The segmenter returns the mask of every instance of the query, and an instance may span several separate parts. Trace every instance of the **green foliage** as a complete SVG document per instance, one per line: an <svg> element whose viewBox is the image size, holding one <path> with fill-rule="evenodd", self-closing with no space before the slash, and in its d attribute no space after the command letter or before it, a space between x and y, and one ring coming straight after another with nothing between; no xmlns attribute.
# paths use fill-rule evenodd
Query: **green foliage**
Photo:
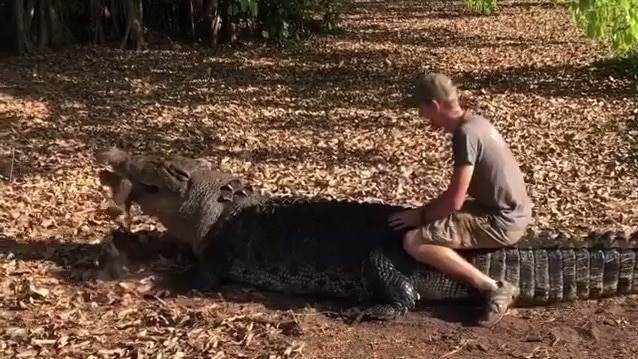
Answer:
<svg viewBox="0 0 638 359"><path fill-rule="evenodd" d="M337 5L336 0L239 0L257 4L257 18L261 32L261 36L279 45L284 45L298 42L309 33L314 24L319 23L320 30L333 31L336 27L339 20L340 9ZM319 15L320 19L316 22L312 15Z"/></svg>
<svg viewBox="0 0 638 359"><path fill-rule="evenodd" d="M208 44L235 41L240 30L248 30L240 34L251 36L255 35L279 46L291 45L298 42L312 33L336 31L340 16L339 0L236 0L198 1L170 0L143 0L142 22L147 29L176 37L182 36L190 41L202 41ZM99 0L62 0L64 13L70 15L71 26L77 39L99 43L109 40L118 40L126 26L123 20L126 16L120 2ZM206 25L205 21L211 21L210 26ZM208 28L213 34L205 33Z"/></svg>
<svg viewBox="0 0 638 359"><path fill-rule="evenodd" d="M261 0L259 3L259 12L258 19L261 29L261 34L264 38L269 39L281 45L291 40L297 40L301 37L303 30L303 16L305 0ZM247 0L251 2L257 0Z"/></svg>
<svg viewBox="0 0 638 359"><path fill-rule="evenodd" d="M586 34L590 38L610 42L617 58L622 61L625 71L638 82L638 0L552 0L556 4L568 5L574 21ZM485 15L493 14L497 6L497 0L465 0L466 5L472 10Z"/></svg>
<svg viewBox="0 0 638 359"><path fill-rule="evenodd" d="M572 16L577 25L584 30L588 37L597 40L609 41L624 74L633 79L638 87L638 0L573 0L569 3Z"/></svg>
<svg viewBox="0 0 638 359"><path fill-rule="evenodd" d="M270 42L282 46L290 45L298 42L312 32L333 31L337 28L340 12L340 8L335 0L231 0L228 10L233 23L242 20L249 20L256 24L258 35Z"/></svg>
<svg viewBox="0 0 638 359"><path fill-rule="evenodd" d="M319 0L318 3L319 8L324 12L322 16L323 24L325 30L329 32L336 31L340 17L340 13L341 9L339 5L336 0Z"/></svg>
<svg viewBox="0 0 638 359"><path fill-rule="evenodd" d="M622 55L635 51L638 46L638 0L552 0L557 4L565 4L569 6L574 20L579 27L583 29L589 38L610 41L615 51ZM497 6L497 0L465 0L466 5L472 10L487 15L492 14Z"/></svg>
<svg viewBox="0 0 638 359"><path fill-rule="evenodd" d="M468 8L479 13L483 15L489 15L493 13L496 9L497 5L497 0L465 0L465 4L469 7Z"/></svg>
<svg viewBox="0 0 638 359"><path fill-rule="evenodd" d="M242 15L248 18L252 18L258 16L258 1L254 0L239 0L230 4L229 10L230 16L237 17L238 15Z"/></svg>
<svg viewBox="0 0 638 359"><path fill-rule="evenodd" d="M600 39L609 40L613 46L615 50L624 55L630 52L635 51L638 45L638 0L574 0L571 4L571 12L577 24L584 29L588 37L595 39Z"/></svg>

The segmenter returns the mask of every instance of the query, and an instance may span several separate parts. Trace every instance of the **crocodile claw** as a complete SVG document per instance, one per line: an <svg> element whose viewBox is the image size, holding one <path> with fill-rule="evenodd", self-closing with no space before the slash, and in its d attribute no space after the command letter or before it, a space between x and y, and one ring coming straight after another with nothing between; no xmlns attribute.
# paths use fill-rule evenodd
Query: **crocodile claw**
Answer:
<svg viewBox="0 0 638 359"><path fill-rule="evenodd" d="M167 289L174 294L186 294L194 290L201 291L204 289L202 283L202 274L200 270L191 267L191 268L175 273L169 275L162 280L161 286Z"/></svg>
<svg viewBox="0 0 638 359"><path fill-rule="evenodd" d="M348 324L356 324L360 322L361 320L365 315L365 311L360 309L359 307L352 307L342 312L343 316L345 317Z"/></svg>

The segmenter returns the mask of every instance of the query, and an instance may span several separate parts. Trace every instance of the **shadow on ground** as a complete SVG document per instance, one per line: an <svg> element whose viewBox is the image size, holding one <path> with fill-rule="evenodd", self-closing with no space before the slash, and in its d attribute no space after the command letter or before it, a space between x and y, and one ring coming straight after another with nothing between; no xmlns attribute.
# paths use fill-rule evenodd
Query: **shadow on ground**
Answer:
<svg viewBox="0 0 638 359"><path fill-rule="evenodd" d="M426 21L431 20L457 19L468 18L480 18L483 16L478 13L469 9L464 3L458 2L440 1L436 0L425 2L416 0L396 2L389 2L377 0L364 0L366 1L347 2L345 8L348 15L355 16L363 21L380 19L387 20L408 18ZM497 13L504 13L517 14L524 11L563 8L569 5L551 2L535 1L500 1L497 7Z"/></svg>
<svg viewBox="0 0 638 359"><path fill-rule="evenodd" d="M636 94L635 89L621 70L611 63L596 64L576 66L572 65L510 67L495 71L461 72L458 77L464 89L471 90L488 89L495 93L516 93L521 94L528 93L548 97L552 96L580 98L632 99Z"/></svg>
<svg viewBox="0 0 638 359"><path fill-rule="evenodd" d="M445 25L430 25L417 31L409 31L402 29L393 29L387 25L376 23L356 24L356 31L343 32L338 38L343 41L364 41L371 44L389 44L396 46L423 47L429 51L461 47L466 50L471 50L492 48L497 49L510 48L520 48L522 52L527 48L534 46L560 45L569 44L567 40L550 40L540 37L534 38L508 35L484 36L467 34ZM391 54L387 54L390 59Z"/></svg>
<svg viewBox="0 0 638 359"><path fill-rule="evenodd" d="M598 75L615 81L623 84L618 93L626 96L631 102L638 97L638 53L634 53L636 54L623 57L599 60L594 62L593 66L598 69ZM638 171L638 107L636 107L628 113L626 118L619 122L610 124L612 130L621 134L629 150L615 152L616 162L627 164L627 171L618 175L625 175Z"/></svg>
<svg viewBox="0 0 638 359"><path fill-rule="evenodd" d="M74 286L84 287L86 283L93 282L97 279L108 282L144 277L151 275L156 276L155 288L147 293L147 297L161 298L203 296L238 304L260 304L268 309L281 311L311 308L332 319L341 320L340 311L360 304L347 300L338 300L327 298L310 298L265 291L234 283L225 284L220 290L202 293L196 292L174 292L180 283L174 283L175 275L186 268L195 261L185 247L170 241L157 232L138 231L134 234L114 235L109 234L101 244L67 243L55 240L32 242L21 242L0 234L0 255L4 261L13 260L32 262L53 262L57 267L52 273L57 279ZM421 315L430 316L444 321L460 323L471 327L479 314L478 308L471 305L463 305L438 302L420 303L408 316ZM129 269L130 273L124 273L119 271L123 263Z"/></svg>
<svg viewBox="0 0 638 359"><path fill-rule="evenodd" d="M629 158L619 158L627 162L633 171L638 171L638 108L634 112L634 113L632 118L627 119L626 124L626 140L630 149L628 152L629 154Z"/></svg>

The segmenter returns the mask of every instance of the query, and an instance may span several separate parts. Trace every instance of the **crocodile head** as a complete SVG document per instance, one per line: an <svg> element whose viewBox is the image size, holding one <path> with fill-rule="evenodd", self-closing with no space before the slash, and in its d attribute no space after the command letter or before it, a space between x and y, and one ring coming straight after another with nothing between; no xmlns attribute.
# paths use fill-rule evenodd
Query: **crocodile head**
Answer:
<svg viewBox="0 0 638 359"><path fill-rule="evenodd" d="M201 158L191 158L175 155L167 157L163 157L142 155L133 155L128 152L114 146L105 151L99 152L96 156L98 163L109 165L118 176L127 178L151 189L165 189L171 192L184 192L192 172L202 169L207 170L212 170L213 166L208 160Z"/></svg>
<svg viewBox="0 0 638 359"><path fill-rule="evenodd" d="M137 202L143 214L154 217L166 228L168 235L178 240L190 244L196 255L198 246L205 236L227 208L241 199L250 197L254 195L252 188L230 174L211 169L210 163L204 160L179 157L175 156L168 159L151 159L144 157L135 157L125 153L114 151L110 155L101 157L116 171L101 171L100 176L102 184L111 188L114 202L127 203Z"/></svg>

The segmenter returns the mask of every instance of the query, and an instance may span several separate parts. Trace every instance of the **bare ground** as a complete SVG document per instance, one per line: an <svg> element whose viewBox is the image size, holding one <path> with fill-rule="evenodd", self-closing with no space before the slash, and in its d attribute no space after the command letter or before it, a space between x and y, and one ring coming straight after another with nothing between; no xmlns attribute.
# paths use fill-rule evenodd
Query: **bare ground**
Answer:
<svg viewBox="0 0 638 359"><path fill-rule="evenodd" d="M637 104L635 90L612 67L595 64L604 54L604 48L578 35L564 8L533 1L504 1L497 15L485 19L465 12L460 2L392 1L361 1L347 8L344 33L316 40L304 49L284 53L248 44L237 51L205 51L162 43L148 52L134 53L98 48L78 48L52 55L1 60L0 73L0 245L2 252L0 350L6 358L198 358L298 358L474 358L630 358L636 355L638 301L632 297L556 307L513 310L495 329L468 327L458 320L465 316L451 308L415 312L396 322L347 325L322 312L324 307L238 288L210 297L157 297L148 292L148 276L139 274L125 281L95 281L94 262L103 239L114 225L100 210L105 204L97 179L93 150L114 144L141 151L169 151L206 157L271 193L297 192L312 195L356 198L401 203L422 203L442 189L450 169L445 139L422 124L412 111L401 107L400 100L418 68L446 71L462 86L467 104L490 118L504 134L522 164L535 206L535 229L560 229L571 233L603 228L635 230L638 216L635 147ZM153 223L146 220L136 225L141 228Z"/></svg>

